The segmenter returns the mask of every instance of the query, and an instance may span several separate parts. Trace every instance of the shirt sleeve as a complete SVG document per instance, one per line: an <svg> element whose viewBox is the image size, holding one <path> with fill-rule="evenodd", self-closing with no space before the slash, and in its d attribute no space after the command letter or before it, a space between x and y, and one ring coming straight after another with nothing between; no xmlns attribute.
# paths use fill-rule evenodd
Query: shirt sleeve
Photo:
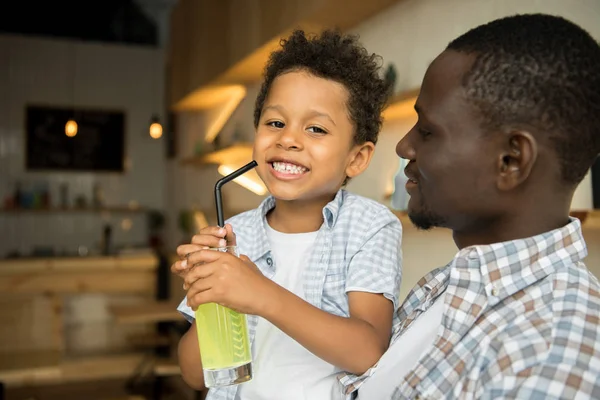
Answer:
<svg viewBox="0 0 600 400"><path fill-rule="evenodd" d="M401 279L402 261L401 243L402 237L402 229L401 224L397 217L387 210L383 210L374 215L372 222L365 232L363 244L351 260L349 264L346 282L346 292L357 291L382 294L394 304L394 315L398 308Z"/></svg>

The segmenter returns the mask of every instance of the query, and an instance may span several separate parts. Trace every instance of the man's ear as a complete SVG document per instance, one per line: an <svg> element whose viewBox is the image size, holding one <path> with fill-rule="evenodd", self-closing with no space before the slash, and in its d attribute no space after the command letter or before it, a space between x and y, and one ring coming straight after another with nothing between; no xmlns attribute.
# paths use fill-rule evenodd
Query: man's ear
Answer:
<svg viewBox="0 0 600 400"><path fill-rule="evenodd" d="M499 190L506 191L513 189L526 181L530 174L537 159L538 153L538 149L537 142L533 135L527 131L515 130L504 136L504 147L498 158L497 164L498 170L497 186Z"/></svg>
<svg viewBox="0 0 600 400"><path fill-rule="evenodd" d="M347 177L351 178L355 177L359 175L366 170L369 165L375 150L375 145L371 142L366 142L362 144L354 146L350 154L350 160L346 168L346 173Z"/></svg>

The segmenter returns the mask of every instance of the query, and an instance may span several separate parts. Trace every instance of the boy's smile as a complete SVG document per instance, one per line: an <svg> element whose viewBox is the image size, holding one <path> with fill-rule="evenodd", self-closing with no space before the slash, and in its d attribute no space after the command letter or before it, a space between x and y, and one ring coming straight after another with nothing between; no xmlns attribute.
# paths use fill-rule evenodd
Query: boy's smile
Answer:
<svg viewBox="0 0 600 400"><path fill-rule="evenodd" d="M267 163L271 166L271 171L275 176L276 178L284 180L290 180L302 178L309 170L308 168L292 160L281 158L278 158L271 160Z"/></svg>

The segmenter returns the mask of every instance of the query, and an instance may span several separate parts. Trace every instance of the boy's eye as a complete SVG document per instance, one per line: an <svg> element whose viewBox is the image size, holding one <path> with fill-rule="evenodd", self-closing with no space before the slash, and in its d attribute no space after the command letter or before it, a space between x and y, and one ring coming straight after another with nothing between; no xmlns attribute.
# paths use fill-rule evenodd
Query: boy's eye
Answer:
<svg viewBox="0 0 600 400"><path fill-rule="evenodd" d="M307 129L309 132L323 134L328 133L325 130L317 126L312 126Z"/></svg>
<svg viewBox="0 0 600 400"><path fill-rule="evenodd" d="M269 126L280 129L284 128L285 124L283 122L279 121L269 121L271 122L267 122L266 125Z"/></svg>

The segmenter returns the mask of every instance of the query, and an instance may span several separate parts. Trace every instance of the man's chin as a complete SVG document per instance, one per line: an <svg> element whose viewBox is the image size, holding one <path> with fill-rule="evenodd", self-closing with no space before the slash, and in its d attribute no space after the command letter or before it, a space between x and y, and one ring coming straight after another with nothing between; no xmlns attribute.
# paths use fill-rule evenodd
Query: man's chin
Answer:
<svg viewBox="0 0 600 400"><path fill-rule="evenodd" d="M443 222L441 218L431 213L425 212L419 212L408 209L408 216L412 223L415 227L421 230L429 230L435 227L443 226Z"/></svg>

